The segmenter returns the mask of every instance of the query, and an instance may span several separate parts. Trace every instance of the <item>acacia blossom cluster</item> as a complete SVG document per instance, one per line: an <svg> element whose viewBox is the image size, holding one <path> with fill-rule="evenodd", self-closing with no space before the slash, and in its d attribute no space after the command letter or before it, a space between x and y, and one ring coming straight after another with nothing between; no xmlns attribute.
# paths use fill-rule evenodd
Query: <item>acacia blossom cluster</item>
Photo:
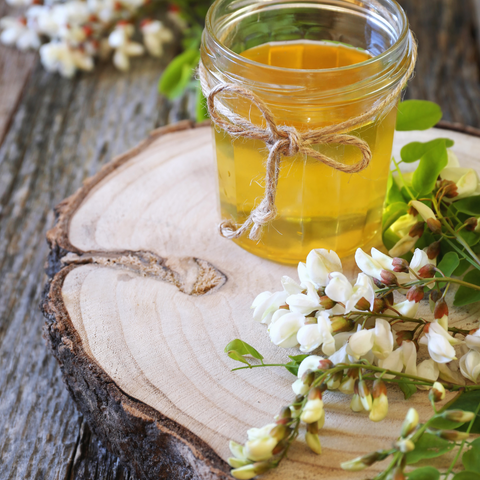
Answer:
<svg viewBox="0 0 480 480"><path fill-rule="evenodd" d="M335 252L319 249L311 251L305 264L301 262L298 267L299 282L289 277L282 277L283 290L275 293L264 292L257 296L252 306L254 320L268 325L269 338L275 345L285 348L298 347L302 353L322 352L334 365L356 363L364 359L370 364L386 369L434 381L440 378L455 384L464 384L466 378L476 383L480 377L480 331L473 331L463 339L452 336L449 330L448 308L440 290L435 290L430 297L435 299L434 319L430 321L416 319L419 303L428 293L432 287L427 280L436 276L435 259L431 259L424 250L416 249L410 264L400 258L392 258L373 248L370 256L359 248L355 256L356 264L362 271L353 285L343 273L341 261ZM300 379L292 385L295 393L302 394L301 375L305 369L299 368ZM407 294L401 301L394 302L393 290ZM405 325L416 325L416 330L406 330ZM319 361L321 357L312 356L311 361ZM402 327L394 325L400 318ZM425 345L425 351L418 349ZM353 390L353 383L348 390Z"/></svg>
<svg viewBox="0 0 480 480"><path fill-rule="evenodd" d="M4 44L14 46L21 50L35 49L39 51L42 64L48 71L57 72L66 77L72 77L78 70L91 71L94 67L96 58L105 59L111 57L115 66L124 72L130 68L130 57L140 56L146 53L156 57L162 56L165 43L173 41L173 33L160 20L149 18L144 10L159 0L80 0L68 0L64 2L57 0L6 0L13 5L26 7L24 15L17 17L8 16L0 19L0 41ZM182 21L175 12L171 11L168 18L178 26L184 28ZM143 43L134 40L137 27Z"/></svg>

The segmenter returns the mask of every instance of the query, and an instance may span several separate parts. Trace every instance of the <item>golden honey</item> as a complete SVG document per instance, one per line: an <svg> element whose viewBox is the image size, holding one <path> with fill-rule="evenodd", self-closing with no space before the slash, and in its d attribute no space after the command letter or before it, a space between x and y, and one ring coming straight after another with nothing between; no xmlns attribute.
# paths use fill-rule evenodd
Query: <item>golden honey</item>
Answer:
<svg viewBox="0 0 480 480"><path fill-rule="evenodd" d="M386 187L397 111L393 110L380 120L348 133L358 136L368 142L373 154L373 158L369 167L359 174L347 174L333 170L314 159L299 155L282 159L276 199L277 217L264 229L260 242L249 240L247 235L235 240L239 245L255 254L284 263L295 263L304 259L312 248L334 249L341 257L351 254L360 246L372 240L380 230L382 210ZM266 149L262 142L242 139L232 141L231 137L220 131L215 131L215 139L221 213L222 218L242 223L263 196L264 188ZM295 42L265 44L245 51L241 55L256 62L278 67L300 69L330 69L356 64L372 58L367 52L337 44L318 42ZM354 147L332 146L319 146L318 149L340 162L350 164L358 162L362 156ZM358 114L358 106L344 109L338 121L346 120ZM327 122L314 127L327 126ZM301 128L297 121L296 127Z"/></svg>

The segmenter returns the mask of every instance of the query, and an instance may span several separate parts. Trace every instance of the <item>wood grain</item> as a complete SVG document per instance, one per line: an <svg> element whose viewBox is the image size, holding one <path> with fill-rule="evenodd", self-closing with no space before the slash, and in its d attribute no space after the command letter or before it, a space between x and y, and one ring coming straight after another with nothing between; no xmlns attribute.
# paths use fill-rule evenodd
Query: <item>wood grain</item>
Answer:
<svg viewBox="0 0 480 480"><path fill-rule="evenodd" d="M90 432L76 410L63 385L58 366L48 353L41 337L42 317L36 307L40 302L44 282L43 267L47 252L44 240L46 231L53 223L52 208L81 185L83 179L93 174L115 155L134 146L156 127L192 116L193 97L184 97L172 103L157 97L156 83L169 55L160 62L146 59L135 60L135 70L126 75L117 73L112 67L102 67L93 74L82 75L71 81L46 74L36 62L26 84L24 75L10 75L14 70L8 57L3 57L0 74L10 77L8 88L24 87L8 111L7 129L0 144L0 404L0 426L4 434L0 436L0 479L90 479L134 479ZM427 98L440 103L450 121L480 128L478 93L480 88L479 78L478 22L471 0L399 0L407 11L420 45L420 62L423 66L411 84L407 95L411 98ZM27 57L10 49L5 51L23 62ZM5 8L5 2L0 2L0 9Z"/></svg>
<svg viewBox="0 0 480 480"><path fill-rule="evenodd" d="M265 326L251 321L250 305L257 292L279 290L281 275L296 276L296 269L258 258L217 234L216 186L209 126L193 129L186 123L158 131L139 147L106 166L79 191L59 206L57 226L47 235L52 249L53 264L62 270L54 277L45 305L52 348L60 362L69 389L94 430L141 478L173 478L172 474L200 480L218 480L227 478L228 441L245 442L246 429L270 423L275 413L292 400L292 376L281 368L230 373L233 363L223 350L228 342L239 337L254 345L272 363L288 362L287 352L270 344ZM320 469L325 480L332 480L346 476L338 465L354 456L365 454L395 440L409 406L414 405L424 419L432 413L426 392L418 394L406 403L400 390L390 389L390 414L384 422L375 425L364 416L351 413L348 396L332 392L325 396L327 419L321 434L324 455L312 455L301 440L296 442L289 457L278 469L264 476L268 480L315 479ZM480 137L449 131L464 166L475 166ZM480 304L451 312L451 324L470 330L476 326ZM445 131L435 129L417 135L422 142L443 136ZM412 136L399 133L395 147L396 153ZM344 260L344 271L353 279L354 265L351 259ZM428 302L423 302L421 316L430 317ZM363 474L347 474L353 480L364 478ZM381 468L378 464L370 469L377 473ZM144 445L156 446L145 452Z"/></svg>

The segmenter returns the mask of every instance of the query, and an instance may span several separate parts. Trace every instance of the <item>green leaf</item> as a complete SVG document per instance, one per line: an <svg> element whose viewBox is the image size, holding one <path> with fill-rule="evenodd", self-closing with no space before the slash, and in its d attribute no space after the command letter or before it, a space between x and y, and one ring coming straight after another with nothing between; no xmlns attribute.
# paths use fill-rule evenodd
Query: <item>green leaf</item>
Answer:
<svg viewBox="0 0 480 480"><path fill-rule="evenodd" d="M413 175L412 180L412 185L415 191L422 195L426 195L432 192L434 188L440 173L446 166L448 163L448 155L446 147L445 140L442 139L438 142L421 157L419 165Z"/></svg>
<svg viewBox="0 0 480 480"><path fill-rule="evenodd" d="M458 201L453 204L457 211L471 216L480 216L480 195L478 196L474 196L463 199Z"/></svg>
<svg viewBox="0 0 480 480"><path fill-rule="evenodd" d="M466 259L461 259L460 262L459 267L453 272L453 276L455 276L459 277L464 275L471 265L470 264Z"/></svg>
<svg viewBox="0 0 480 480"><path fill-rule="evenodd" d="M474 390L467 392L463 393L450 407L450 409L455 410L462 410L470 412L476 412L480 402L480 390ZM480 416L477 415L477 417L469 433L476 434L480 433ZM457 429L461 431L466 431L469 427L470 423L468 423Z"/></svg>
<svg viewBox="0 0 480 480"><path fill-rule="evenodd" d="M437 417L428 424L433 428L434 428L442 430L453 430L457 429L463 425L464 423L450 421L441 417Z"/></svg>
<svg viewBox="0 0 480 480"><path fill-rule="evenodd" d="M471 447L479 449L480 447L480 438L478 438L469 443Z"/></svg>
<svg viewBox="0 0 480 480"><path fill-rule="evenodd" d="M445 138L440 138L425 143L421 142L413 142L406 145L402 148L401 153L401 157L403 162L408 163L412 163L421 159L424 154L429 150L434 147L440 142L444 141L447 148L453 147L454 143L452 140Z"/></svg>
<svg viewBox="0 0 480 480"><path fill-rule="evenodd" d="M412 472L408 475L408 480L438 480L440 477L440 472L436 469L432 467L424 467L417 469Z"/></svg>
<svg viewBox="0 0 480 480"><path fill-rule="evenodd" d="M387 230L387 229L401 217L406 214L408 210L408 206L405 202L401 201L402 202L396 202L390 205L384 210L382 224L383 231Z"/></svg>
<svg viewBox="0 0 480 480"><path fill-rule="evenodd" d="M406 401L407 400L411 397L411 396L417 392L417 387L406 381L401 381L397 383L399 387L403 393Z"/></svg>
<svg viewBox="0 0 480 480"><path fill-rule="evenodd" d="M472 247L476 245L480 242L480 235L477 234L464 229L459 232L459 235L466 241L468 245Z"/></svg>
<svg viewBox="0 0 480 480"><path fill-rule="evenodd" d="M387 191L386 198L385 202L387 206L391 204L397 203L399 202L404 203L403 196L397 183L393 177L392 172L390 172L389 175L387 185Z"/></svg>
<svg viewBox="0 0 480 480"><path fill-rule="evenodd" d="M170 99L174 99L180 96L187 87L194 73L194 70L198 63L200 58L200 53L197 47L186 50L172 60L165 70L159 81L159 91Z"/></svg>
<svg viewBox="0 0 480 480"><path fill-rule="evenodd" d="M462 285L457 291L455 297L454 302L454 306L465 306L470 304L475 303L480 301L480 290L475 290L468 287ZM464 276L463 281L476 285L480 285L480 270L475 269L469 272ZM478 400L480 403L480 395Z"/></svg>
<svg viewBox="0 0 480 480"><path fill-rule="evenodd" d="M432 434L428 433L424 433L416 443L415 450L407 454L407 464L414 464L424 459L429 459L438 457L446 453L455 447L455 443L451 443Z"/></svg>
<svg viewBox="0 0 480 480"><path fill-rule="evenodd" d="M290 359L299 364L301 364L303 361L304 360L310 356L310 354L306 354L308 355L301 355L293 356L289 356Z"/></svg>
<svg viewBox="0 0 480 480"><path fill-rule="evenodd" d="M420 100L410 100L399 103L398 112L396 130L399 131L426 130L436 125L441 119L443 115L440 106L433 102Z"/></svg>
<svg viewBox="0 0 480 480"><path fill-rule="evenodd" d="M227 352L228 356L232 359L236 361L238 361L245 364L250 365L248 361L238 352L234 350L232 350Z"/></svg>
<svg viewBox="0 0 480 480"><path fill-rule="evenodd" d="M236 339L231 342L225 347L225 353L233 350L237 352L241 355L250 355L255 358L262 361L264 357L254 348L245 342L239 339Z"/></svg>
<svg viewBox="0 0 480 480"><path fill-rule="evenodd" d="M466 470L472 472L480 473L480 448L472 448L465 452L462 457L462 462Z"/></svg>
<svg viewBox="0 0 480 480"><path fill-rule="evenodd" d="M443 257L441 261L438 266L439 270L441 270L445 277L451 277L453 273L458 267L460 264L460 260L458 254L455 252L447 252ZM439 284L439 288L444 288L446 284L442 283L444 284ZM441 274L437 272L435 277L441 277Z"/></svg>
<svg viewBox="0 0 480 480"><path fill-rule="evenodd" d="M473 472L465 471L457 473L452 480L480 480L480 474Z"/></svg>
<svg viewBox="0 0 480 480"><path fill-rule="evenodd" d="M285 365L285 368L291 373L296 376L298 376L298 373L299 365L297 362L293 361Z"/></svg>

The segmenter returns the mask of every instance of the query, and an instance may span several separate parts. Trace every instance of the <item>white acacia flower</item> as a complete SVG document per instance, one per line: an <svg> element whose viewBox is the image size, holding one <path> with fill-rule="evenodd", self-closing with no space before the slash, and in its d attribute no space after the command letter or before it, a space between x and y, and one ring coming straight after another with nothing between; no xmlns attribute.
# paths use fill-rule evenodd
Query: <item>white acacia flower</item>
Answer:
<svg viewBox="0 0 480 480"><path fill-rule="evenodd" d="M32 5L33 1L34 0L6 0L6 3L13 6L26 7Z"/></svg>
<svg viewBox="0 0 480 480"><path fill-rule="evenodd" d="M69 78L73 76L78 69L90 71L94 66L93 58L80 49L74 49L65 43L63 42L51 42L41 46L39 51L41 60L42 63L47 70L53 72L57 71L63 76Z"/></svg>
<svg viewBox="0 0 480 480"><path fill-rule="evenodd" d="M393 335L390 324L386 320L382 319L376 319L373 338L374 338L374 344L372 348L373 353L377 359L384 359L388 357L393 351L394 341Z"/></svg>
<svg viewBox="0 0 480 480"><path fill-rule="evenodd" d="M39 37L36 32L28 28L26 24L26 20L21 18L16 18L5 16L7 17L0 18L0 30L2 30L0 37L0 42L6 45L15 45L19 50L38 49L40 46L41 42Z"/></svg>
<svg viewBox="0 0 480 480"><path fill-rule="evenodd" d="M367 254L360 248L356 250L355 259L358 266L365 274L378 280L382 281L382 277L381 274L382 270L393 271L394 268L393 263L393 259L373 247L371 251L371 256Z"/></svg>
<svg viewBox="0 0 480 480"><path fill-rule="evenodd" d="M405 370L405 373L413 376L417 375L417 367L416 363L417 359L417 353L415 345L410 341L404 341L400 347L390 353L387 357L379 360L378 365L382 368L401 373ZM385 375L385 378L393 378L393 375Z"/></svg>
<svg viewBox="0 0 480 480"><path fill-rule="evenodd" d="M288 310L278 310L273 316L272 321L268 329L271 341L276 345L283 348L290 348L294 347L298 344L297 339L297 335L299 331L304 325L305 321L305 317L301 314L289 312Z"/></svg>
<svg viewBox="0 0 480 480"><path fill-rule="evenodd" d="M472 196L477 194L477 190L479 186L479 180L477 172L473 169L466 168L452 167L446 167L440 174L440 178L443 180L451 181L455 183L457 187L457 194L454 198L449 200L455 201Z"/></svg>
<svg viewBox="0 0 480 480"><path fill-rule="evenodd" d="M346 303L348 299L352 296L353 292L353 288L350 282L346 277L346 276L339 272L332 272L329 276L329 280L325 290L326 295L331 299L336 302Z"/></svg>
<svg viewBox="0 0 480 480"><path fill-rule="evenodd" d="M89 19L90 13L86 2L74 0L70 0L64 3L54 4L50 14L53 21L59 26L64 26L68 25L73 26L80 26L86 23Z"/></svg>
<svg viewBox="0 0 480 480"><path fill-rule="evenodd" d="M411 301L405 300L405 301L393 305L392 308L403 316L407 317L414 318L418 311L419 307L419 303L414 302L416 301Z"/></svg>
<svg viewBox="0 0 480 480"><path fill-rule="evenodd" d="M480 353L480 329L479 329L474 332L474 333L469 335L465 338L465 342L468 348L475 350Z"/></svg>
<svg viewBox="0 0 480 480"><path fill-rule="evenodd" d="M418 216L407 214L402 216L393 223L390 227L393 233L397 234L399 237L403 237L409 234L412 227L418 223ZM397 255L392 255L395 256Z"/></svg>
<svg viewBox="0 0 480 480"><path fill-rule="evenodd" d="M314 372L319 370L320 362L325 359L321 356L311 355L307 357L301 362L301 363L298 370L298 378L301 379L306 371L309 370L314 371Z"/></svg>
<svg viewBox="0 0 480 480"><path fill-rule="evenodd" d="M341 261L336 252L323 249L315 249L310 252L307 257L306 264L300 262L298 266L298 272L299 278L302 284L306 284L306 282L310 282L314 284L316 288L327 286L329 274L333 272L343 272Z"/></svg>
<svg viewBox="0 0 480 480"><path fill-rule="evenodd" d="M144 47L139 43L131 41L130 38L134 33L134 29L133 25L123 22L119 22L109 36L109 44L114 50L113 63L119 70L126 71L130 69L130 57L143 55L144 51Z"/></svg>
<svg viewBox="0 0 480 480"><path fill-rule="evenodd" d="M460 360L460 369L463 375L468 379L477 384L480 376L480 352L471 349L468 353L463 356Z"/></svg>
<svg viewBox="0 0 480 480"><path fill-rule="evenodd" d="M73 46L79 45L87 39L87 34L86 30L82 27L73 25L73 26L68 25L60 26L58 33L58 37L62 40Z"/></svg>
<svg viewBox="0 0 480 480"><path fill-rule="evenodd" d="M173 35L171 31L163 25L162 21L147 19L141 23L141 31L143 35L143 40L148 52L153 56L160 57L163 53L163 45L173 40Z"/></svg>
<svg viewBox="0 0 480 480"><path fill-rule="evenodd" d="M465 381L464 377L460 374L459 369L459 362L455 361L448 364L439 363L437 364L439 371L439 378L449 383L460 385L465 385Z"/></svg>
<svg viewBox="0 0 480 480"><path fill-rule="evenodd" d="M301 293L288 296L286 302L289 306L292 312L300 313L304 315L308 315L317 310L322 309L320 302L320 298L318 294L314 285L310 282L306 281L307 293L305 294Z"/></svg>
<svg viewBox="0 0 480 480"><path fill-rule="evenodd" d="M320 312L317 316L317 323L315 324L305 325L298 331L297 340L300 345L300 349L302 352L309 353L322 346L323 352L327 355L332 355L335 351L335 341L332 332L331 322L325 312Z"/></svg>
<svg viewBox="0 0 480 480"><path fill-rule="evenodd" d="M248 440L245 444L244 454L245 454L247 458L253 461L263 461L271 458L273 450L278 443L276 439L270 435L271 430L275 428L276 424L270 424L260 428L252 428L247 431Z"/></svg>
<svg viewBox="0 0 480 480"><path fill-rule="evenodd" d="M420 363L417 367L417 376L429 380L433 382L437 381L439 374L439 369L437 363L431 359L427 359ZM423 389L428 389L431 387L423 387L419 386L418 388Z"/></svg>
<svg viewBox="0 0 480 480"><path fill-rule="evenodd" d="M413 207L423 219L426 222L431 219L435 219L437 217L436 216L432 209L423 203L415 200L410 202L410 203Z"/></svg>
<svg viewBox="0 0 480 480"><path fill-rule="evenodd" d="M288 296L287 292L283 291L274 293L268 292L263 292L256 297L251 308L254 309L253 318L257 322L269 325L275 312L277 312L285 303Z"/></svg>
<svg viewBox="0 0 480 480"><path fill-rule="evenodd" d="M425 266L429 264L436 265L436 259L430 260L425 250L416 249L413 257L410 263L410 270L418 274L419 270ZM415 281L416 277L410 272L410 278Z"/></svg>
<svg viewBox="0 0 480 480"><path fill-rule="evenodd" d="M454 346L463 343L463 342L451 336L441 325L436 322L431 322L425 329L425 335L421 338L419 343L427 345L430 356L436 363L447 363L453 360L456 360L456 354Z"/></svg>
<svg viewBox="0 0 480 480"><path fill-rule="evenodd" d="M361 329L354 333L349 339L348 345L346 350L349 356L350 356L357 360L366 355L371 351L374 345L374 330L365 330Z"/></svg>
<svg viewBox="0 0 480 480"><path fill-rule="evenodd" d="M293 295L302 293L305 289L305 287L301 285L299 285L296 281L291 278L287 276L283 276L281 280L282 285L284 289L289 295Z"/></svg>
<svg viewBox="0 0 480 480"><path fill-rule="evenodd" d="M37 32L38 34L42 34L53 38L59 33L59 26L52 16L52 10L49 6L41 5L34 5L26 11L27 24L30 30Z"/></svg>
<svg viewBox="0 0 480 480"><path fill-rule="evenodd" d="M417 242L420 238L418 235L413 237L408 234L400 239L389 251L389 255L393 257L400 257L406 254L412 250L415 246Z"/></svg>
<svg viewBox="0 0 480 480"><path fill-rule="evenodd" d="M357 278L357 280L353 288L351 296L348 299L345 304L345 313L348 313L355 309L356 304L363 298L370 304L370 310L372 310L374 306L375 296L375 288L373 282L370 277L363 273L360 273Z"/></svg>

